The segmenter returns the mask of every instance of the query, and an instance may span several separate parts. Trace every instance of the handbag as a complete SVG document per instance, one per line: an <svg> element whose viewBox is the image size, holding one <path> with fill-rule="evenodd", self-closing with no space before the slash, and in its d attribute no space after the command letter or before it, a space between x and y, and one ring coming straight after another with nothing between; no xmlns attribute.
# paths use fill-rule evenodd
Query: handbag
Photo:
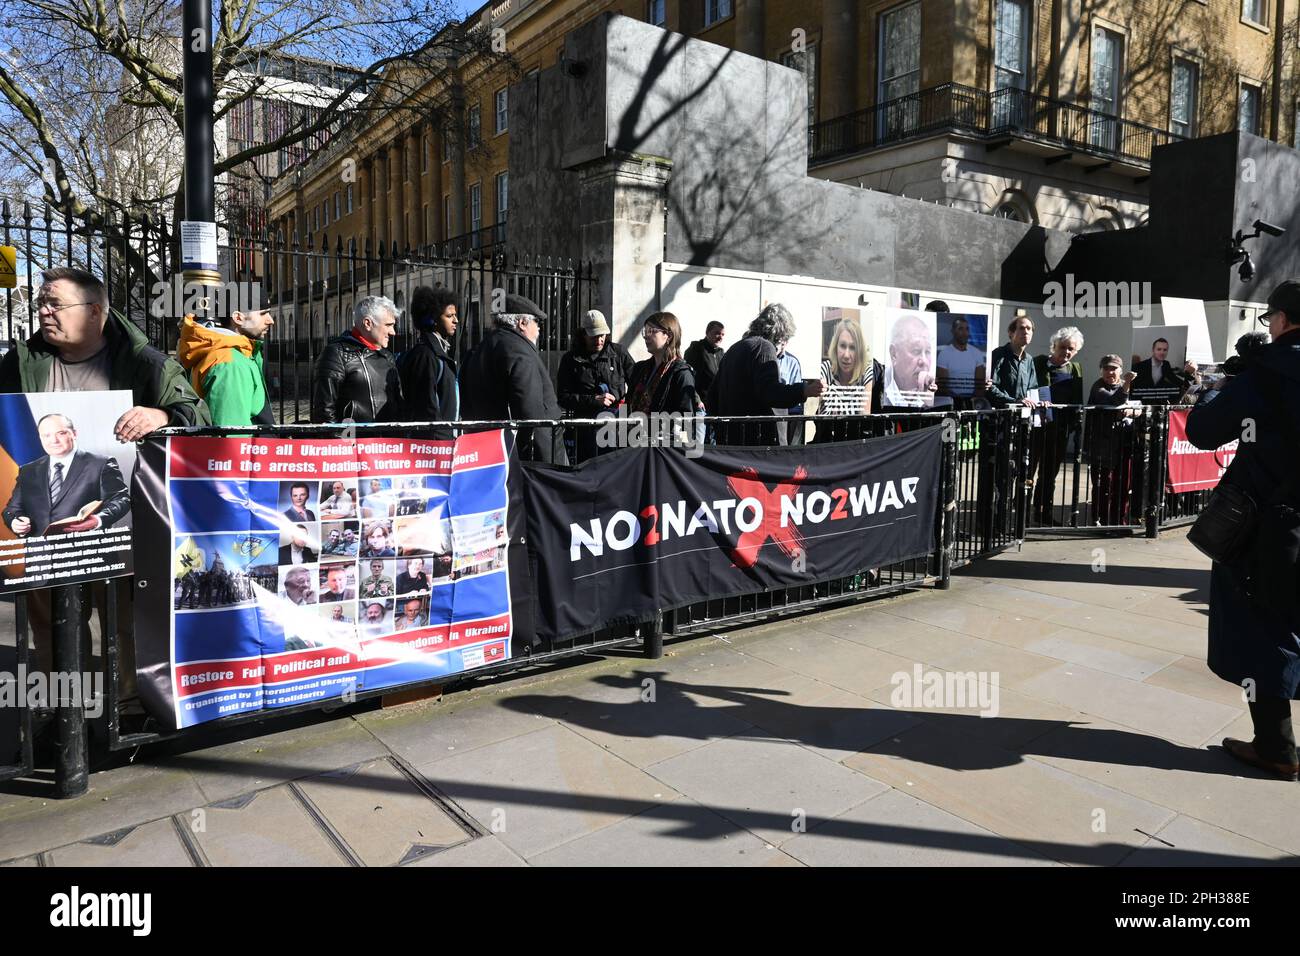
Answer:
<svg viewBox="0 0 1300 956"><path fill-rule="evenodd" d="M1245 555L1256 533L1258 522L1258 511L1255 501L1243 490L1233 485L1221 482L1212 491L1195 522L1188 532L1187 540L1214 562L1231 563L1239 560Z"/></svg>

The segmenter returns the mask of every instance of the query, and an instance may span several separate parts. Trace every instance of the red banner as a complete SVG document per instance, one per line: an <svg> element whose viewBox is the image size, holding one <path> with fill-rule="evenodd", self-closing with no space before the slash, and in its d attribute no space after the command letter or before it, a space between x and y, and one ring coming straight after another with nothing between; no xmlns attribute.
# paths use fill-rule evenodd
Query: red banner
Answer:
<svg viewBox="0 0 1300 956"><path fill-rule="evenodd" d="M1202 450L1193 445L1186 437L1187 410L1175 410L1169 412L1169 429L1167 447L1166 490L1171 493L1178 493L1211 489L1217 486L1220 478L1235 455L1238 443L1234 441L1213 450Z"/></svg>

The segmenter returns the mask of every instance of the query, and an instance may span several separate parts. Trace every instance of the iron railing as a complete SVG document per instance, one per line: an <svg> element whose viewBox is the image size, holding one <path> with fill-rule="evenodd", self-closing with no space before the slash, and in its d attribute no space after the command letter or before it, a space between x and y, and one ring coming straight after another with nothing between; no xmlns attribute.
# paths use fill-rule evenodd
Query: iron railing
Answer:
<svg viewBox="0 0 1300 956"><path fill-rule="evenodd" d="M1016 137L1056 146L1069 151L1149 166L1153 147L1184 139L1176 134L1118 116L1024 90L1007 88L990 91L948 82L818 123L809 128L809 166L814 166L856 154L942 133L960 133L984 139Z"/></svg>

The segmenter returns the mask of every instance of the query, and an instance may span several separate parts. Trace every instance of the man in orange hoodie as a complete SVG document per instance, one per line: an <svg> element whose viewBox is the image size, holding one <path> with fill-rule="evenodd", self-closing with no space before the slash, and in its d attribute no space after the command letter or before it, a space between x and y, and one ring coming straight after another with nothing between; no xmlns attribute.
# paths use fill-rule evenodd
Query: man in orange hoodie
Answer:
<svg viewBox="0 0 1300 956"><path fill-rule="evenodd" d="M274 323L274 318L267 309L246 312L234 311L227 320L198 323L191 314L183 319L177 358L189 372L194 389L208 404L215 425L229 427L275 423L263 370L262 341Z"/></svg>

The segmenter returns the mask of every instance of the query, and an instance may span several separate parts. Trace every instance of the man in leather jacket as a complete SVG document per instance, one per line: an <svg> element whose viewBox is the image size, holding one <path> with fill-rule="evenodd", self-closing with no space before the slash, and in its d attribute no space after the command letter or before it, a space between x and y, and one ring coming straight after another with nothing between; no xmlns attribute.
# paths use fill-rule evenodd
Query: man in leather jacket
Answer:
<svg viewBox="0 0 1300 956"><path fill-rule="evenodd" d="M400 387L395 361L387 346L395 329L398 307L384 296L369 296L358 301L354 310L354 327L346 333L328 342L318 359L312 403L311 422L316 423L340 422L349 419L358 422L387 421L401 405Z"/></svg>

